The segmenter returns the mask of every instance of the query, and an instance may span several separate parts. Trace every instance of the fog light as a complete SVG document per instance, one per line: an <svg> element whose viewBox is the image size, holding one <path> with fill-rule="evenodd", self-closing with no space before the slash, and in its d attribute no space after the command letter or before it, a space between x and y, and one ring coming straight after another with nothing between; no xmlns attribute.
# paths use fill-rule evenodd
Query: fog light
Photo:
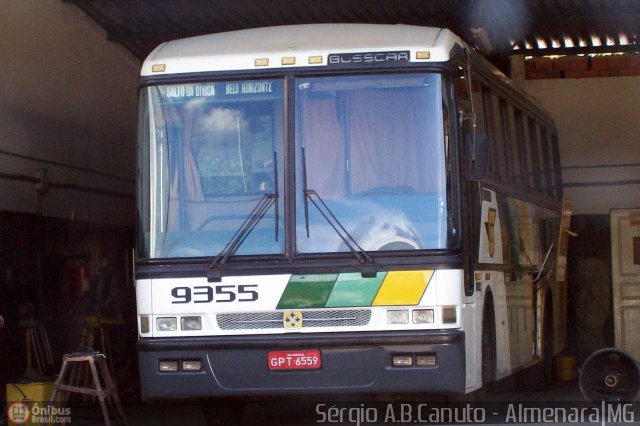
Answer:
<svg viewBox="0 0 640 426"><path fill-rule="evenodd" d="M387 312L387 316L388 324L409 324L409 314L408 310L391 310Z"/></svg>
<svg viewBox="0 0 640 426"><path fill-rule="evenodd" d="M150 331L150 325L149 316L147 315L141 315L140 318L140 333L149 333Z"/></svg>
<svg viewBox="0 0 640 426"><path fill-rule="evenodd" d="M413 364L413 357L409 355L396 355L392 356L392 365L395 367L411 367Z"/></svg>
<svg viewBox="0 0 640 426"><path fill-rule="evenodd" d="M158 366L159 373L160 372L177 372L178 370L178 361L159 361Z"/></svg>
<svg viewBox="0 0 640 426"><path fill-rule="evenodd" d="M199 360L183 360L181 363L181 370L184 371L194 372L201 371L202 369L202 362Z"/></svg>
<svg viewBox="0 0 640 426"><path fill-rule="evenodd" d="M202 321L200 316L194 316L192 317L182 317L181 320L181 329L184 330L201 330L202 328Z"/></svg>
<svg viewBox="0 0 640 426"><path fill-rule="evenodd" d="M177 318L173 317L161 317L157 319L156 323L157 327L157 331L176 331L177 329Z"/></svg>
<svg viewBox="0 0 640 426"><path fill-rule="evenodd" d="M442 309L442 322L445 324L455 324L457 321L457 312L456 307L446 307Z"/></svg>
<svg viewBox="0 0 640 426"><path fill-rule="evenodd" d="M416 358L416 365L422 367L430 367L435 366L437 365L437 361L436 356L435 354L431 355L418 355Z"/></svg>
<svg viewBox="0 0 640 426"><path fill-rule="evenodd" d="M412 313L413 319L413 323L418 324L430 323L434 323L434 309L421 309L419 310L414 310Z"/></svg>

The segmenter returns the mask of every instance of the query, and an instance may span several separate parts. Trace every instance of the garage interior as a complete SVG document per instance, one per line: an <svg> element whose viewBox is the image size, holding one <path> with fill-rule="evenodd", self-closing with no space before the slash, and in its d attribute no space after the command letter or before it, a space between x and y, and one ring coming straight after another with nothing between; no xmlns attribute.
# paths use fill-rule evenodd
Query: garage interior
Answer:
<svg viewBox="0 0 640 426"><path fill-rule="evenodd" d="M24 331L25 321L36 321L47 331L53 362L37 359L42 373L58 371L61 355L80 347L109 345L121 398L136 400L136 326L132 263L135 234L135 155L138 74L143 60L161 41L246 28L291 24L337 22L401 24L449 27L549 109L558 126L565 193L572 201L574 238L570 240L568 268L570 322L568 354L574 356L578 365L596 349L615 346L610 210L640 208L640 0L480 0L471 2L460 0L274 1L165 0L4 0L0 9L0 165L0 313L5 319L0 350L6 354L9 367L0 372L2 382L29 369Z"/></svg>

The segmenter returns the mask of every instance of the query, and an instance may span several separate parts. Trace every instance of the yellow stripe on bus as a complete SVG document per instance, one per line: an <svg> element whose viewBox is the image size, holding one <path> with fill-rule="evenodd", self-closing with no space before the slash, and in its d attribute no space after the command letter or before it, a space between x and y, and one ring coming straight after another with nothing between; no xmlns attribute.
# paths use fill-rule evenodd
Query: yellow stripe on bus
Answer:
<svg viewBox="0 0 640 426"><path fill-rule="evenodd" d="M378 306L389 305L393 306L402 305L417 305L420 301L434 273L433 269L423 271L392 271L387 274L373 302L372 306Z"/></svg>

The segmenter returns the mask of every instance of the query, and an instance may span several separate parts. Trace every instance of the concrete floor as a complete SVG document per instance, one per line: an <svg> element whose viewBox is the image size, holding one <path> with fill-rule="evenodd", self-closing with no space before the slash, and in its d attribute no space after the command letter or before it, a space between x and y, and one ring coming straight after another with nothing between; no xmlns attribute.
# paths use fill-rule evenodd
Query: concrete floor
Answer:
<svg viewBox="0 0 640 426"><path fill-rule="evenodd" d="M325 424L356 425L393 425L410 424L417 425L433 423L433 419L423 414L443 405L457 409L466 424L475 424L472 417L482 410L485 425L512 423L531 425L540 423L514 414L515 418L508 419L508 406L536 407L541 408L558 407L596 410L599 406L584 401L576 381L568 382L557 382L544 391L519 391L511 389L480 395L473 395L460 401L437 401L429 397L416 395L404 396L388 395L383 398L370 397L354 398L349 396L331 397L325 399L306 397L256 398L249 401L226 400L205 402L197 400L167 401L149 403L124 401L123 406L128 426L208 426L217 425L234 426L295 426ZM72 406L71 425L76 426L104 425L98 402L88 402L79 407ZM605 417L605 422L592 420L565 423L587 425L640 424L640 403L636 405L614 423ZM112 425L124 424L114 417L115 410L111 409Z"/></svg>
<svg viewBox="0 0 640 426"><path fill-rule="evenodd" d="M344 395L338 399L284 398L255 399L247 402L231 401L221 401L204 402L192 400L176 402L172 401L145 403L123 403L128 426L192 426L231 425L254 426L260 425L289 426L308 425L328 423L350 425L424 424L424 419L403 417L401 405L409 403L416 407L426 403L431 406L440 404L427 397L413 395L407 398L389 396L383 400L370 397L354 400ZM537 392L500 391L472 399L471 405L483 407L488 411L493 407L501 411L510 403L521 403L525 405L544 406L548 404L587 407L578 388L577 382L569 382L555 383L549 390ZM97 402L93 407L84 407L82 413L74 418L72 424L86 426L103 423ZM347 407L352 411L342 410L340 416L338 409ZM464 407L468 401L458 402ZM636 417L640 422L640 413L636 413ZM490 419L486 419L486 424L492 424ZM535 424L525 421L520 424ZM207 423L206 416L211 420Z"/></svg>

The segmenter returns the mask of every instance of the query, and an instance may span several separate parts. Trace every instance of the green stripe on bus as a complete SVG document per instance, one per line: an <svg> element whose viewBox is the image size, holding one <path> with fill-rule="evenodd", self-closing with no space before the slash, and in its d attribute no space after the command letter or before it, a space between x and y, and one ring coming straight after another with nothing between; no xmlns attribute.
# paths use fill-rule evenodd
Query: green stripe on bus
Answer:
<svg viewBox="0 0 640 426"><path fill-rule="evenodd" d="M287 285L277 306L277 309L293 309L316 308L324 308L338 276L338 274L310 274L308 275L293 275Z"/></svg>
<svg viewBox="0 0 640 426"><path fill-rule="evenodd" d="M343 273L339 275L327 302L325 307L347 307L370 306L384 279L386 273L378 272L376 278L362 278L362 273Z"/></svg>

